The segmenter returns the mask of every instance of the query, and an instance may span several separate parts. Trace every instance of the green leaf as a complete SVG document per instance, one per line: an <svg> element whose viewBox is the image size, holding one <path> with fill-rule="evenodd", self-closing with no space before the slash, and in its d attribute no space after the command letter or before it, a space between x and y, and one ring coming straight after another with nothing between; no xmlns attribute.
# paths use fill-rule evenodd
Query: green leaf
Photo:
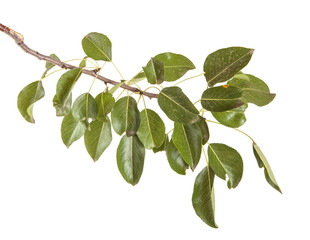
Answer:
<svg viewBox="0 0 310 240"><path fill-rule="evenodd" d="M164 63L161 61L154 59L156 58L151 58L151 59L143 69L147 79L149 83L154 84L159 84L163 82L164 80Z"/></svg>
<svg viewBox="0 0 310 240"><path fill-rule="evenodd" d="M114 94L114 93L117 89L121 87L122 84L123 86L123 82L121 82L117 84L112 87L109 91L109 93Z"/></svg>
<svg viewBox="0 0 310 240"><path fill-rule="evenodd" d="M92 97L92 95L88 93L83 93L85 94L82 94L74 101L71 112L72 112L72 116L77 120L86 122L86 124L88 123L89 119L96 119L98 112L98 108L96 100Z"/></svg>
<svg viewBox="0 0 310 240"><path fill-rule="evenodd" d="M209 163L211 167L217 176L225 180L227 174L229 179L227 183L228 188L234 188L238 185L241 180L243 172L243 162L241 157L239 153L234 149L224 144L213 143L209 145L208 152Z"/></svg>
<svg viewBox="0 0 310 240"><path fill-rule="evenodd" d="M174 144L181 154L185 162L190 166L192 170L194 170L198 163L200 159L202 147L202 134L199 127L195 124L193 124L183 125L175 122L174 124L174 128L172 136L172 140Z"/></svg>
<svg viewBox="0 0 310 240"><path fill-rule="evenodd" d="M108 92L103 92L99 94L98 94L95 99L97 103L98 108L98 112L97 119L103 121L105 121L106 117L111 111L113 107L115 104L115 100L112 94Z"/></svg>
<svg viewBox="0 0 310 240"><path fill-rule="evenodd" d="M111 49L112 45L110 40L109 39L106 35L99 33L93 32L88 34L84 37L82 41L82 45L83 49L87 56L95 60L111 61L112 59L112 53Z"/></svg>
<svg viewBox="0 0 310 240"><path fill-rule="evenodd" d="M61 136L64 144L69 148L72 143L80 138L84 135L86 128L86 126L84 122L78 121L73 117L71 113L70 114L64 117L61 126Z"/></svg>
<svg viewBox="0 0 310 240"><path fill-rule="evenodd" d="M71 110L72 100L72 93L71 93L65 106L62 105L58 99L57 94L54 96L53 101L53 106L55 107L56 111L56 116L65 116L69 114Z"/></svg>
<svg viewBox="0 0 310 240"><path fill-rule="evenodd" d="M156 153L162 151L166 151L167 147L169 143L169 139L168 134L165 134L165 138L163 142L159 147L155 147L153 148L153 152Z"/></svg>
<svg viewBox="0 0 310 240"><path fill-rule="evenodd" d="M86 60L88 57L87 56L83 58L79 65L79 69L80 67L81 69L86 67Z"/></svg>
<svg viewBox="0 0 310 240"><path fill-rule="evenodd" d="M194 189L192 197L192 203L196 213L205 223L214 228L218 228L217 224L215 222L215 212L214 189L214 177L215 177L214 173L211 168L205 167L198 175L195 180Z"/></svg>
<svg viewBox="0 0 310 240"><path fill-rule="evenodd" d="M241 88L243 91L243 97L247 102L256 104L258 106L264 106L268 104L275 98L276 94L271 94L269 88L265 82L260 79L255 77L255 76L248 74L237 74L233 79L228 82L229 85L235 86Z"/></svg>
<svg viewBox="0 0 310 240"><path fill-rule="evenodd" d="M128 80L127 85L129 85L129 86L137 83L145 79L146 77L145 73L143 73L145 72L141 70L141 72L140 72L136 75L129 81Z"/></svg>
<svg viewBox="0 0 310 240"><path fill-rule="evenodd" d="M199 115L199 119L195 124L200 128L202 136L202 144L204 145L208 142L209 138L209 131L208 126L204 118L200 116Z"/></svg>
<svg viewBox="0 0 310 240"><path fill-rule="evenodd" d="M217 121L226 126L233 128L237 128L241 126L246 122L246 118L244 113L248 106L248 105L243 98L243 100L244 104L241 106L237 108L232 109L224 112L212 112L212 114Z"/></svg>
<svg viewBox="0 0 310 240"><path fill-rule="evenodd" d="M115 104L112 110L111 114L112 124L113 128L117 134L122 135L125 131L127 136L130 136L135 135L139 127L140 123L140 113L137 107L137 104L135 99L130 96L126 96L124 97L119 99Z"/></svg>
<svg viewBox="0 0 310 240"><path fill-rule="evenodd" d="M45 96L45 92L41 81L36 81L29 84L21 90L21 91L18 96L17 100L17 104L19 111L26 121L30 122L31 123L35 123L35 121L33 117L33 104Z"/></svg>
<svg viewBox="0 0 310 240"><path fill-rule="evenodd" d="M204 108L209 111L216 112L222 112L230 110L234 108L236 108L244 104L242 101L242 93L243 93L242 89L233 86L229 86L225 85L221 86L209 88L203 92L201 99L201 103L203 107Z"/></svg>
<svg viewBox="0 0 310 240"><path fill-rule="evenodd" d="M92 158L96 162L100 157L104 151L110 144L112 140L111 125L110 120L108 119L105 121L96 120L90 123L90 129L92 130L88 130L85 132L84 139L84 143L87 150L89 154Z"/></svg>
<svg viewBox="0 0 310 240"><path fill-rule="evenodd" d="M265 177L268 183L275 189L281 193L283 193L282 192L277 182L270 166L266 158L261 150L257 144L253 142L253 151L256 159L260 168L264 167L264 171Z"/></svg>
<svg viewBox="0 0 310 240"><path fill-rule="evenodd" d="M167 148L166 153L169 164L172 169L177 173L183 175L185 175L187 170L189 166L184 160L182 157L181 153L179 151L175 146L173 142L174 141L170 141Z"/></svg>
<svg viewBox="0 0 310 240"><path fill-rule="evenodd" d="M194 65L189 59L182 55L169 52L165 52L167 53L162 53L155 56L154 59L155 59L164 63L164 81L174 81L182 77L186 72L190 70L195 69Z"/></svg>
<svg viewBox="0 0 310 240"><path fill-rule="evenodd" d="M141 122L139 128L137 132L137 135L143 144L146 149L152 149L152 148L161 146L165 139L165 127L164 123L157 113L152 110L148 109L144 109L141 113Z"/></svg>
<svg viewBox="0 0 310 240"><path fill-rule="evenodd" d="M182 92L181 88L174 86L173 87L169 87L165 88L162 89L158 96L158 103L160 107L163 111L168 117L170 119L173 121L178 122L184 124L189 124L198 121L199 117L199 112L198 111L188 97Z"/></svg>
<svg viewBox="0 0 310 240"><path fill-rule="evenodd" d="M124 135L121 140L117 149L117 162L118 168L121 174L126 181L134 186L138 183L143 171L144 162L145 154L145 149L143 145L140 141L138 137L135 135L129 137L126 135Z"/></svg>
<svg viewBox="0 0 310 240"><path fill-rule="evenodd" d="M227 48L221 49L209 54L204 63L204 70L206 79L209 87L213 87L216 83L225 82L231 78L247 65L251 58L254 51L254 49L249 49L241 47L231 47Z"/></svg>
<svg viewBox="0 0 310 240"><path fill-rule="evenodd" d="M57 83L56 92L57 97L59 102L62 104L63 110L68 106L68 100L69 102L72 97L71 94L75 84L81 75L82 71L82 69L72 69L63 74L60 78Z"/></svg>
<svg viewBox="0 0 310 240"><path fill-rule="evenodd" d="M44 78L49 70L53 68L55 65L53 63L47 62L46 61L45 67L46 69L42 76L42 78ZM48 56L56 60L60 61L60 60L55 54L52 54Z"/></svg>

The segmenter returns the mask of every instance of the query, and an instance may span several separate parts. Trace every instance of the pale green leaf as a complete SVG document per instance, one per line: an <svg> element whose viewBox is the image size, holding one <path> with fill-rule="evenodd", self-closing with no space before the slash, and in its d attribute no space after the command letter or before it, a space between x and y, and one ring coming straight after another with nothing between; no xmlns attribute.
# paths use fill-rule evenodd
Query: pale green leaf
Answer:
<svg viewBox="0 0 310 240"><path fill-rule="evenodd" d="M102 120L100 121L105 121L106 117L111 111L113 107L115 104L115 100L112 94L108 92L101 92L103 93L98 94L95 99L97 103L98 108L98 112L97 119Z"/></svg>
<svg viewBox="0 0 310 240"><path fill-rule="evenodd" d="M56 111L56 116L65 116L69 114L71 110L72 100L72 93L71 93L65 106L62 105L58 99L57 94L54 96L53 101L53 106L55 107Z"/></svg>
<svg viewBox="0 0 310 240"><path fill-rule="evenodd" d="M276 180L272 170L269 164L269 163L261 150L257 144L253 142L253 151L257 161L260 168L264 167L264 171L265 177L268 183L275 189L281 193L283 193L282 192Z"/></svg>
<svg viewBox="0 0 310 240"><path fill-rule="evenodd" d="M50 70L56 65L52 64L54 63L46 62L45 67L46 69L42 76L42 78L44 78L49 70ZM52 54L48 56L56 60L60 61L60 60L55 54Z"/></svg>
<svg viewBox="0 0 310 240"><path fill-rule="evenodd" d="M133 85L145 79L146 77L145 73L141 70L141 72L140 72L133 77L132 79L127 82L127 85Z"/></svg>
<svg viewBox="0 0 310 240"><path fill-rule="evenodd" d="M69 148L72 143L80 138L84 135L86 128L86 126L84 122L78 121L71 115L73 114L66 115L63 119L61 126L61 136L64 144Z"/></svg>

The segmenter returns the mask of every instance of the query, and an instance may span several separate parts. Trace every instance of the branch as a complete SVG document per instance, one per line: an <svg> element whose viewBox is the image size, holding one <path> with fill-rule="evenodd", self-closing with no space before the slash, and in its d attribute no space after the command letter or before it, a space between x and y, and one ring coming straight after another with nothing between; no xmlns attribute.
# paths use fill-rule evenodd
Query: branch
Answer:
<svg viewBox="0 0 310 240"><path fill-rule="evenodd" d="M77 69L78 67L59 61L48 56L42 54L30 48L24 43L24 39L22 35L19 33L0 23L0 30L8 35L15 40L16 44L20 46L25 52L36 57L40 60L45 60L43 61L49 62L62 68L69 69ZM100 80L107 84L117 85L117 84L121 83L107 78L106 78L100 75L97 75L97 72L92 70L83 69L82 72L83 73L90 76L95 77ZM142 91L137 88L132 87L125 84L122 84L120 87L127 90L141 94L150 98L157 98L158 94L151 93Z"/></svg>

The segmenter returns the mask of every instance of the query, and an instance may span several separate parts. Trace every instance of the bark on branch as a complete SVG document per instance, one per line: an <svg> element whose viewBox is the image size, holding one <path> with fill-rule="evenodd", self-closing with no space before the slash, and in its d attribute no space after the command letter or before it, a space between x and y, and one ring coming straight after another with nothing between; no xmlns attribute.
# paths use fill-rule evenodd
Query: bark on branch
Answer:
<svg viewBox="0 0 310 240"><path fill-rule="evenodd" d="M19 33L0 23L0 30L8 35L15 40L16 44L20 46L25 52L36 57L40 60L45 60L43 61L49 62L58 66L62 68L69 69L74 69L79 68L73 65L59 61L48 56L40 53L30 48L24 43L24 39L22 35ZM82 72L83 73L90 76L95 77L100 80L107 84L116 85L121 83L96 74L96 71L84 69ZM129 86L123 83L120 87L127 90L141 94L150 98L157 98L158 94L151 93L142 91L137 88Z"/></svg>

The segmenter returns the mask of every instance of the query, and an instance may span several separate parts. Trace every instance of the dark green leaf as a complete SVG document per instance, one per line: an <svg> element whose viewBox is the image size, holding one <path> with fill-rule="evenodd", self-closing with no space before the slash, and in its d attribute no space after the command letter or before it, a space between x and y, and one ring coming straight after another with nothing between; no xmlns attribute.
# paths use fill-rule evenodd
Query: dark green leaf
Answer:
<svg viewBox="0 0 310 240"><path fill-rule="evenodd" d="M156 153L161 151L165 151L166 150L169 143L168 133L167 135L166 133L165 138L162 144L158 147L153 148L153 152Z"/></svg>
<svg viewBox="0 0 310 240"><path fill-rule="evenodd" d="M82 70L80 69L72 69L63 74L60 78L57 83L56 92L57 97L59 102L62 104L63 110L68 106L68 103L67 102L72 98L71 94L74 86L77 81L81 75Z"/></svg>
<svg viewBox="0 0 310 240"><path fill-rule="evenodd" d="M121 140L119 145L117 149L117 162L118 168L124 179L130 184L134 185L138 183L143 171L144 162L145 154L145 149L143 145L140 141L138 137L135 135L129 137L126 135L124 135Z"/></svg>
<svg viewBox="0 0 310 240"><path fill-rule="evenodd" d="M192 170L194 170L198 163L200 159L202 147L202 134L199 127L195 124L193 124L183 125L175 122L172 136L172 140L176 148L178 149L182 156L185 162L190 166Z"/></svg>
<svg viewBox="0 0 310 240"><path fill-rule="evenodd" d="M80 138L84 135L86 128L86 126L84 122L78 121L73 117L71 113L70 114L64 117L62 122L61 129L61 136L64 144L69 148L72 143Z"/></svg>
<svg viewBox="0 0 310 240"><path fill-rule="evenodd" d="M232 80L227 83L230 85L235 86L241 88L243 91L243 97L247 102L256 104L258 106L263 106L269 104L274 98L276 94L271 94L269 88L265 82L260 79L255 77L255 76L248 74L237 74Z"/></svg>
<svg viewBox="0 0 310 240"><path fill-rule="evenodd" d="M208 142L209 138L209 131L208 126L204 118L200 116L199 115L199 119L195 124L200 128L202 136L202 144L204 145Z"/></svg>
<svg viewBox="0 0 310 240"><path fill-rule="evenodd" d="M96 120L90 123L90 132L88 129L85 133L84 138L84 143L89 154L92 158L96 162L100 157L104 151L110 144L112 140L111 125L110 121L107 117L106 121L104 121Z"/></svg>
<svg viewBox="0 0 310 240"><path fill-rule="evenodd" d="M41 81L36 81L29 84L21 90L21 91L18 96L17 103L17 104L19 111L26 121L30 122L31 123L35 123L35 121L33 117L33 104L45 96L45 92Z"/></svg>
<svg viewBox="0 0 310 240"><path fill-rule="evenodd" d="M266 158L261 150L257 144L253 142L253 151L257 161L260 168L264 167L264 171L265 177L268 183L275 189L281 193L282 193L280 188L277 182L270 166Z"/></svg>
<svg viewBox="0 0 310 240"><path fill-rule="evenodd" d="M234 108L236 108L244 104L242 101L242 89L233 86L229 86L225 85L221 86L209 88L203 92L201 100L202 107L209 111L216 112L222 112L230 110Z"/></svg>
<svg viewBox="0 0 310 240"><path fill-rule="evenodd" d="M44 78L49 70L53 68L55 65L53 63L47 62L46 61L45 67L46 69L42 76L42 78ZM48 56L56 60L60 61L60 60L55 54L52 54Z"/></svg>
<svg viewBox="0 0 310 240"><path fill-rule="evenodd" d="M254 49L249 49L241 47L229 47L231 48L226 48L218 50L210 54L206 59L204 63L204 68L205 76L209 86L211 87L218 83L227 81L231 78L247 65L251 58L254 51Z"/></svg>
<svg viewBox="0 0 310 240"><path fill-rule="evenodd" d="M83 49L87 56L95 60L99 60L110 61L112 60L112 53L111 49L112 45L111 42L106 35L100 33L92 32L85 36L82 41L82 45Z"/></svg>
<svg viewBox="0 0 310 240"><path fill-rule="evenodd" d="M151 59L143 69L149 83L154 84L159 84L163 82L164 80L164 63L160 61L155 59L156 58L151 58Z"/></svg>
<svg viewBox="0 0 310 240"><path fill-rule="evenodd" d="M54 96L53 101L53 106L55 107L56 111L56 116L65 116L69 114L71 110L72 100L72 93L71 93L65 106L62 105L58 99L57 94Z"/></svg>
<svg viewBox="0 0 310 240"><path fill-rule="evenodd" d="M181 153L179 151L175 146L173 143L173 141L170 141L167 148L166 153L169 164L172 169L177 173L183 175L185 175L187 170L189 166L184 160L182 157Z"/></svg>
<svg viewBox="0 0 310 240"><path fill-rule="evenodd" d="M225 180L227 174L229 179L227 183L228 188L234 188L238 185L241 180L243 173L243 162L241 157L239 153L234 149L224 144L214 143L209 145L208 152L209 163L211 167L217 176Z"/></svg>
<svg viewBox="0 0 310 240"><path fill-rule="evenodd" d="M142 71L141 72L134 76L131 80L127 82L127 85L132 85L137 83L145 79L146 77L145 73Z"/></svg>
<svg viewBox="0 0 310 240"><path fill-rule="evenodd" d="M105 121L107 114L109 114L115 104L115 100L112 94L108 92L103 92L99 94L98 94L95 99L97 103L98 108L98 112L97 119L102 120L100 121Z"/></svg>
<svg viewBox="0 0 310 240"><path fill-rule="evenodd" d="M127 136L131 136L135 134L137 131L139 127L140 123L140 113L137 107L137 104L135 99L129 96L125 96L125 97L119 99L115 104L112 110L111 114L112 124L113 128L117 134L122 135L125 131Z"/></svg>
<svg viewBox="0 0 310 240"><path fill-rule="evenodd" d="M158 97L158 103L160 107L168 117L169 118L173 121L178 122L184 124L189 124L198 121L199 117L199 112L198 111L193 104L186 95L182 92L181 88L175 86L171 87L163 88L160 93Z"/></svg>
<svg viewBox="0 0 310 240"><path fill-rule="evenodd" d="M88 93L85 93L81 95L74 101L71 112L74 118L79 121L83 121L86 122L86 125L89 121L89 119L96 119L98 112L98 108L96 100L92 97L92 95Z"/></svg>
<svg viewBox="0 0 310 240"><path fill-rule="evenodd" d="M192 197L192 203L196 213L205 223L214 228L218 228L217 224L215 222L215 211L214 188L214 177L215 177L214 173L211 168L205 167L198 175L195 181L193 194Z"/></svg>
<svg viewBox="0 0 310 240"><path fill-rule="evenodd" d="M164 63L164 81L174 81L182 77L186 72L190 70L195 69L194 65L189 59L182 55L169 52L165 52L167 53L162 53L155 56L154 58Z"/></svg>
<svg viewBox="0 0 310 240"><path fill-rule="evenodd" d="M232 109L224 112L212 112L212 114L217 121L226 126L233 128L237 128L241 126L246 122L246 118L244 113L248 105L245 101L243 98L243 100L244 104L241 106L237 108Z"/></svg>
<svg viewBox="0 0 310 240"><path fill-rule="evenodd" d="M157 113L152 110L148 109L144 109L141 113L141 122L139 128L137 132L137 135L143 144L146 149L152 149L152 148L161 146L165 138L165 127L164 123Z"/></svg>

